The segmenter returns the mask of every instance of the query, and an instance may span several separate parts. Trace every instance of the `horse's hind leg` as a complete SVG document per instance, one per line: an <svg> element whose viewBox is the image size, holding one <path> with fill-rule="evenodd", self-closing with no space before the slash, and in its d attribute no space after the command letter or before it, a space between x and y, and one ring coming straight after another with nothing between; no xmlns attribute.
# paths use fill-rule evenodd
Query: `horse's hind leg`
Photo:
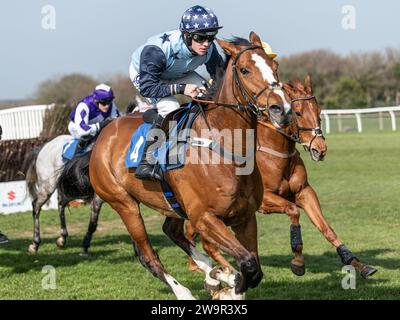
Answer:
<svg viewBox="0 0 400 320"><path fill-rule="evenodd" d="M206 276L204 285L206 290L210 292L211 295L220 290L220 281L217 280L210 277L210 274L212 270L212 265L210 260L196 249L193 244L189 242L184 233L184 220L180 219L171 218L167 217L163 225L163 230L166 235L176 244L183 250L185 251L200 270L204 272Z"/></svg>
<svg viewBox="0 0 400 320"><path fill-rule="evenodd" d="M88 256L88 250L91 244L92 237L97 228L98 219L99 215L102 205L104 202L96 193L91 203L91 215L89 224L88 229L83 241L82 245L82 249L81 256Z"/></svg>
<svg viewBox="0 0 400 320"><path fill-rule="evenodd" d="M33 233L33 238L32 242L28 247L28 249L29 253L33 253L33 254L37 253L38 250L41 243L40 230L40 215L41 209L44 204L50 197L52 193L48 193L43 189L37 193L37 197L32 201L32 205L33 211L32 210L34 228Z"/></svg>
<svg viewBox="0 0 400 320"><path fill-rule="evenodd" d="M113 196L118 195L118 200L112 198L106 193L99 195L103 198L118 212L133 240L136 245L136 247L139 259L142 265L156 277L168 285L174 293L178 299L185 300L192 300L194 298L188 289L181 285L178 281L168 274L158 258L158 256L151 246L140 211L138 203L123 189L116 187L114 190Z"/></svg>
<svg viewBox="0 0 400 320"><path fill-rule="evenodd" d="M65 247L67 238L68 236L68 232L66 224L65 211L65 207L67 206L68 202L68 201L63 193L58 189L58 206L60 221L60 236L56 241L57 247L61 248Z"/></svg>
<svg viewBox="0 0 400 320"><path fill-rule="evenodd" d="M337 250L343 264L348 265L352 265L365 279L377 272L377 269L364 264L348 249L347 249L326 220L323 214L316 193L309 184L296 195L296 201L305 211L312 222L324 236Z"/></svg>

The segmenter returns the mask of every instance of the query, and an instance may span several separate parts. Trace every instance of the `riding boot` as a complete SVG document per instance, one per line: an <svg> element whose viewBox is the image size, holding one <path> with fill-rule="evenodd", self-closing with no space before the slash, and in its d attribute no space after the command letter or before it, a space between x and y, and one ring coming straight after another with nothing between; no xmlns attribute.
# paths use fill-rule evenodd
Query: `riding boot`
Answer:
<svg viewBox="0 0 400 320"><path fill-rule="evenodd" d="M142 158L136 170L135 177L142 180L153 179L162 181L163 177L158 164L152 164L148 162L147 157L149 147L158 141L158 138L153 140L146 140L143 152ZM153 129L161 129L161 123L163 119L159 114L151 126L150 131Z"/></svg>
<svg viewBox="0 0 400 320"><path fill-rule="evenodd" d="M78 148L76 149L83 150L90 144L94 137L91 135L85 135L80 138L78 144Z"/></svg>
<svg viewBox="0 0 400 320"><path fill-rule="evenodd" d="M6 235L5 235L0 232L0 244L6 243L9 242L9 241Z"/></svg>

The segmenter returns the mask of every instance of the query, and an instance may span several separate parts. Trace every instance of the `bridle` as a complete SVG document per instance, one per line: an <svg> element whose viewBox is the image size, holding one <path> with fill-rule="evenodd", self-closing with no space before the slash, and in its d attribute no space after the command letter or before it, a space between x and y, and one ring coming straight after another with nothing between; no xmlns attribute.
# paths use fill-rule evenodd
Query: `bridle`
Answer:
<svg viewBox="0 0 400 320"><path fill-rule="evenodd" d="M244 52L251 50L261 49L264 50L264 48L260 46L249 46L239 51L232 63L232 69L233 77L234 81L239 89L241 94L252 112L259 116L266 110L266 106L260 106L257 101L260 96L266 91L268 90L267 103L268 104L269 97L271 93L276 90L282 90L282 87L280 83L276 82L269 84L262 89L255 95L251 95L245 88L240 80L238 73L237 61Z"/></svg>
<svg viewBox="0 0 400 320"><path fill-rule="evenodd" d="M266 110L267 106L260 106L257 101L260 96L266 91L268 90L267 103L271 93L276 90L282 90L282 87L280 83L276 82L269 84L259 91L257 94L253 95L248 92L240 80L238 73L238 68L237 64L238 60L243 53L247 51L252 50L260 49L264 50L264 48L257 45L246 47L239 51L232 63L232 69L233 79L232 86L236 85L239 89L240 93L246 102L246 105L243 105L238 102L238 104L232 104L194 98L192 100L202 103L216 104L216 105L228 107L233 107L238 109L241 111L249 111L258 117L262 116L262 112ZM235 88L233 87L233 93Z"/></svg>
<svg viewBox="0 0 400 320"><path fill-rule="evenodd" d="M316 137L322 137L325 141L325 137L323 135L322 129L319 127L312 128L299 126L297 124L298 122L296 113L292 113L292 107L290 111L293 117L290 124L290 128L294 126L293 121L297 121L296 122L295 126L297 129L295 133L288 134L283 130L276 127L272 124L268 122L268 123L262 121L258 121L258 123L264 126L272 129L283 135L290 140L291 140L302 145L304 149L308 152L310 152L313 143ZM311 131L313 135L312 139L308 145L304 144L300 137L300 131ZM295 102L300 101L306 101L310 100L315 99L315 96L309 96L305 97L294 98L290 102L291 107ZM295 152L289 155L281 156L283 155L275 155L283 158L287 158L293 156ZM274 154L269 150L264 151L265 147L260 147L262 148L257 149L269 153Z"/></svg>

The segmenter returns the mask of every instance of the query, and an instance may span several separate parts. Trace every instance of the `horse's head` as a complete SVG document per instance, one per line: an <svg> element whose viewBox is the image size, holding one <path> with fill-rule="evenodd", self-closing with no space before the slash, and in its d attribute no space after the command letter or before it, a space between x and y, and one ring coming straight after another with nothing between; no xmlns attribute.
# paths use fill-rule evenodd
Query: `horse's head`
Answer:
<svg viewBox="0 0 400 320"><path fill-rule="evenodd" d="M263 112L267 112L273 124L279 127L284 123L285 115L290 109L290 105L284 94L278 75L278 63L272 59L267 55L257 34L250 32L249 41L241 38L236 38L230 41L218 40L218 43L231 58L228 65L226 77L232 77L233 83L233 88L230 88L238 102L252 109L259 115Z"/></svg>
<svg viewBox="0 0 400 320"><path fill-rule="evenodd" d="M327 152L327 148L321 127L321 119L320 117L321 109L313 93L311 76L307 76L304 84L299 81L294 82L294 84L284 84L284 89L291 99L291 123L290 128L291 132L299 141L310 154L312 160L317 161L323 160Z"/></svg>

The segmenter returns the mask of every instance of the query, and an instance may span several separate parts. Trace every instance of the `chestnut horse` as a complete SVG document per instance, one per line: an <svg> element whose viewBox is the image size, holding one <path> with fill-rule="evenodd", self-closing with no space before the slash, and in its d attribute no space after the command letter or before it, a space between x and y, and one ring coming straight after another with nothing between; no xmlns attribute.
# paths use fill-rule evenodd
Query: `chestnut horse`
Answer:
<svg viewBox="0 0 400 320"><path fill-rule="evenodd" d="M298 81L294 85L284 84L284 89L288 94L291 100L292 109L291 114L292 119L291 124L285 131L277 130L277 124L270 121L270 117L265 116L258 121L257 134L258 145L257 150L257 164L261 173L264 191L262 204L259 210L262 214L281 213L287 214L291 221L290 233L291 237L291 247L295 256L291 263L291 268L294 274L301 276L306 272L302 250L303 245L299 221L300 215L299 207L305 211L311 221L324 236L337 250L343 264L353 266L365 278L375 273L376 269L362 263L350 250L345 247L323 215L318 198L314 190L308 183L306 169L299 153L296 149L296 142L301 143L310 154L312 161L318 161L323 160L327 150L320 127L320 108L313 94L311 76L306 76L305 85ZM220 264L231 269L233 268L224 258L215 247L203 240L203 246L206 252ZM186 237L192 241L196 233L188 222L186 230ZM198 270L193 261L189 260L190 270Z"/></svg>
<svg viewBox="0 0 400 320"><path fill-rule="evenodd" d="M236 260L242 274L235 274L234 289L228 294L242 298L249 287L255 288L263 277L259 262L257 243L257 228L255 214L262 202L262 181L257 166L249 173L240 176L237 169L243 169L243 165L235 161L224 163L224 154L209 151L220 160L218 164L209 164L201 162L196 164L186 162L185 166L179 169L167 171L166 178L193 227L203 238L217 246ZM210 267L194 246L184 238L183 230L184 220L174 212L164 197L159 182L139 180L135 178L133 169L128 170L125 165L125 158L132 135L143 121L141 117L124 116L111 122L100 134L90 159L90 180L95 192L119 214L132 238L142 265L158 278L170 287L178 299L194 299L189 290L177 282L165 269L152 247L140 211L139 202L158 211L167 217L163 227L165 233L202 267ZM243 45L239 43L217 40L220 45L230 57L224 79L215 97L216 104L210 104L204 110L204 115L195 119L191 130L204 137L204 132L208 132L207 138L213 140L213 131L218 130L239 130L241 136L234 142L241 146L242 155L252 154L254 161L256 136L246 140L248 130L254 132L261 107L267 107L269 103L282 105L285 98L281 92L277 93L268 81L268 75L275 79L277 65L267 56L262 47L260 39L253 31L250 35L250 45ZM200 148L188 144L187 153L192 155L200 153ZM227 227L232 227L234 234Z"/></svg>

